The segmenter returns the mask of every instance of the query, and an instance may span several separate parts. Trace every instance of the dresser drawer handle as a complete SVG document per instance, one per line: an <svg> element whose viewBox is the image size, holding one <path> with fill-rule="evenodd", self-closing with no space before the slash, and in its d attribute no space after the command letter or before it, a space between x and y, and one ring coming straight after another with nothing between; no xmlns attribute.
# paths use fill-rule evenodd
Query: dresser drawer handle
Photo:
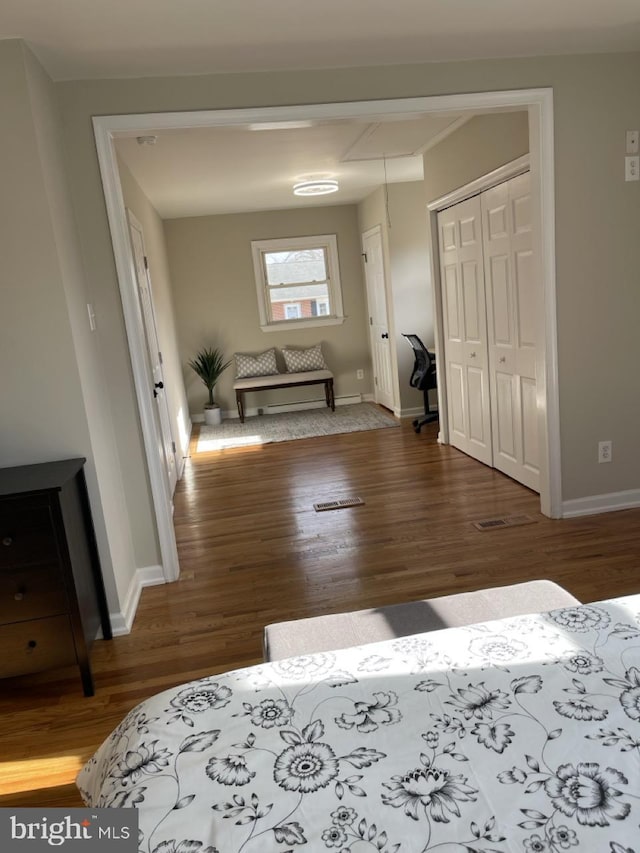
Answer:
<svg viewBox="0 0 640 853"><path fill-rule="evenodd" d="M14 600L18 601L22 601L24 598L24 593L23 591L19 591L14 594Z"/></svg>
<svg viewBox="0 0 640 853"><path fill-rule="evenodd" d="M3 537L2 544L2 545L8 547L12 545L13 543L13 538L9 536Z"/></svg>
<svg viewBox="0 0 640 853"><path fill-rule="evenodd" d="M37 641L33 640L29 640L27 644L28 650L30 651L36 648L37 644Z"/></svg>

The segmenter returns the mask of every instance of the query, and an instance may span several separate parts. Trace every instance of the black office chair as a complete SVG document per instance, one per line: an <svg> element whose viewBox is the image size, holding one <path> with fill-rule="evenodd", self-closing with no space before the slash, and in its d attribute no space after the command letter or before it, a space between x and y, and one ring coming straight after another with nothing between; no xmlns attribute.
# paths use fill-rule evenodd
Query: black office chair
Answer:
<svg viewBox="0 0 640 853"><path fill-rule="evenodd" d="M419 390L423 391L425 412L424 416L414 419L412 423L415 432L420 433L422 425L438 420L439 416L438 411L430 412L428 391L437 387L436 365L435 361L436 357L434 353L430 353L416 334L403 334L413 349L415 359L413 371L410 378L410 385Z"/></svg>

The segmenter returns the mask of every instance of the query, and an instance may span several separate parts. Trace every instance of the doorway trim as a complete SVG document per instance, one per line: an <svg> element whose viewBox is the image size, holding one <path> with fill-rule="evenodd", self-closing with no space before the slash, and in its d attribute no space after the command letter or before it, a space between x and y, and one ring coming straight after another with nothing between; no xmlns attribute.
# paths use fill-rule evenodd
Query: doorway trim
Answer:
<svg viewBox="0 0 640 853"><path fill-rule="evenodd" d="M361 254L364 260L364 267L365 287L369 320L371 325L371 306L369 302L369 286L367 281L365 239L374 235L379 235L381 248L381 261L384 280L384 290L383 294L386 319L386 332L388 337L389 347L388 359L389 363L391 387L391 409L396 416L400 417L401 412L396 349L396 340L394 326L388 298L389 292L389 273L387 267L384 246L383 228L379 223L361 232L360 237ZM369 342L375 384L375 357L370 324L369 327ZM377 389L374 387L374 401L380 405L387 406L377 399Z"/></svg>
<svg viewBox="0 0 640 853"><path fill-rule="evenodd" d="M135 276L114 142L117 137L143 134L155 130L234 126L264 122L360 118L378 121L436 112L528 110L532 178L537 189L540 250L544 308L542 322L546 350L545 383L540 404L545 476L541 477L541 509L546 516L561 517L560 449L557 368L557 328L556 324L553 94L550 88L538 88L396 99L249 108L100 116L93 117L93 126L125 322L155 514L164 577L168 581L179 578L179 566L168 492L155 448L158 440L146 375L139 312L135 295Z"/></svg>

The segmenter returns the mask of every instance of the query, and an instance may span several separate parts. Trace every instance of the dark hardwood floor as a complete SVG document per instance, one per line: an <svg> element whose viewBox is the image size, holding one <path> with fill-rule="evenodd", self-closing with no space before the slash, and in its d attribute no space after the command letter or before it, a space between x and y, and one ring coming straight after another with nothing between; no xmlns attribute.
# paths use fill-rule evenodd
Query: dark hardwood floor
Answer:
<svg viewBox="0 0 640 853"><path fill-rule="evenodd" d="M428 597L539 578L552 578L584 602L640 591L640 509L554 522L540 515L538 496L502 475L435 441L437 425L430 425L417 436L406 422L402 427L211 453L195 453L196 435L192 441L192 454L175 495L175 524L182 574L178 583L144 589L131 635L96 643L92 655L97 695L84 699L75 668L0 682L0 806L81 805L73 781L79 768L128 710L147 696L187 680L261 661L262 627L270 622ZM524 512L536 519L534 524L486 532L476 530L473 520ZM359 496L365 505L331 512L315 513L313 502Z"/></svg>

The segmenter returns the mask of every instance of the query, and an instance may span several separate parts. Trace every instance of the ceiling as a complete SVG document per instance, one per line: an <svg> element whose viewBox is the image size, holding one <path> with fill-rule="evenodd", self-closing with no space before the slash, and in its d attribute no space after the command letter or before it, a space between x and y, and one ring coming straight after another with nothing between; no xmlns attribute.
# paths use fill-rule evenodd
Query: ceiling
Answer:
<svg viewBox="0 0 640 853"><path fill-rule="evenodd" d="M140 144L134 134L116 140L118 155L128 167L162 219L310 206L357 203L382 184L421 180L423 176L423 153L463 123L471 115L432 114L403 119L372 122L364 119L281 123L276 128L263 124L245 126L156 131L154 144ZM301 198L292 194L295 182L312 178L332 178L338 181L339 191L330 195Z"/></svg>
<svg viewBox="0 0 640 853"><path fill-rule="evenodd" d="M289 69L344 67L514 56L631 51L640 49L640 3L636 0L438 0L190 0L93 0L0 0L0 38L21 38L28 42L54 80L194 74Z"/></svg>
<svg viewBox="0 0 640 853"><path fill-rule="evenodd" d="M209 73L346 67L513 56L640 50L640 0L409 0L182 0L0 0L0 38L22 38L29 44L54 80L187 75ZM118 140L119 152L163 218L316 205L356 203L381 184L422 178L422 153L467 117L430 115L403 122L318 122L309 127L256 131L238 127L161 131L155 145L139 145L134 137ZM321 175L338 179L341 191L333 195L300 200L291 193L292 184L301 177Z"/></svg>

